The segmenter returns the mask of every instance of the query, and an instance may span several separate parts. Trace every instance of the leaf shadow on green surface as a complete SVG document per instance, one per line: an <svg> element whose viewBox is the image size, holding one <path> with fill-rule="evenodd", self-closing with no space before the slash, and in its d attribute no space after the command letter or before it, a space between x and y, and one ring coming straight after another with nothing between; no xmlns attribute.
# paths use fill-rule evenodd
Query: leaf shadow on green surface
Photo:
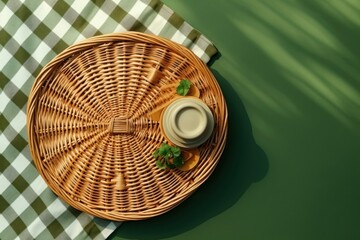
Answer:
<svg viewBox="0 0 360 240"><path fill-rule="evenodd" d="M131 222L125 222L126 228L119 228L111 235L109 239L115 236L131 239L160 239L174 236L187 231L220 214L228 209L238 202L241 197L253 183L262 179L266 176L269 166L268 160L266 154L255 142L252 132L252 127L244 105L230 84L217 72L213 70L214 74L222 88L227 104L229 115L228 121L229 125L227 143L218 165L210 177L195 193L174 209L162 215L147 220Z"/></svg>

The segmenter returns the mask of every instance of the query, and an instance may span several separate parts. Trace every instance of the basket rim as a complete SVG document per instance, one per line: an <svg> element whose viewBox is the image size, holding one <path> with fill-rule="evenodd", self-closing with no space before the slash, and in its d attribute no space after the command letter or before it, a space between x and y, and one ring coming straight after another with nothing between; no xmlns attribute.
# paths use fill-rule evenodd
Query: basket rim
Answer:
<svg viewBox="0 0 360 240"><path fill-rule="evenodd" d="M66 48L48 63L45 65L36 78L30 92L27 107L27 132L29 140L30 151L37 169L42 177L53 192L76 209L80 210L95 216L111 220L140 220L159 215L175 207L192 194L200 185L204 183L214 170L219 161L221 155L224 150L227 138L228 122L228 114L225 100L220 87L211 72L207 67L206 64L189 49L168 39L151 34L129 31L129 32L105 34L88 38ZM216 127L220 129L219 133L224 138L218 139L219 150L214 157L216 159L211 166L210 164L204 169L203 176L196 181L182 194L175 194L172 198L171 202L162 203L162 208L158 209L149 209L137 214L124 212L118 213L106 212L99 210L95 210L91 207L75 202L64 189L54 187L52 182L47 177L46 173L42 167L41 162L41 155L37 146L39 140L35 130L37 112L37 108L39 101L39 97L42 91L42 87L45 82L54 75L53 69L80 52L87 50L99 45L106 44L110 44L116 42L148 42L150 39L156 42L157 45L165 48L169 48L177 54L184 55L194 64L202 66L209 70L203 73L207 79L214 79L213 84L219 89L221 98L219 101L222 105L224 112L223 119L225 124Z"/></svg>

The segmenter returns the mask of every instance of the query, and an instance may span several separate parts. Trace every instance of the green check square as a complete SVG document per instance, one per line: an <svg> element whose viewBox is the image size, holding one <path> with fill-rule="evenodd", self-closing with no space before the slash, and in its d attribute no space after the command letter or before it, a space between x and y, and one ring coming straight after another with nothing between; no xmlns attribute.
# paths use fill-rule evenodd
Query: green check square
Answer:
<svg viewBox="0 0 360 240"><path fill-rule="evenodd" d="M24 127L20 130L19 134L24 138L26 142L28 142L27 129L28 128ZM26 112L25 108L24 106L24 109Z"/></svg>
<svg viewBox="0 0 360 240"><path fill-rule="evenodd" d="M87 23L86 19L79 15L75 20L72 25L73 28L80 32L82 32L82 30L88 25L88 21Z"/></svg>
<svg viewBox="0 0 360 240"><path fill-rule="evenodd" d="M11 141L11 143L18 151L22 151L27 145L28 144L26 140L19 134Z"/></svg>
<svg viewBox="0 0 360 240"><path fill-rule="evenodd" d="M192 30L185 36L187 37L182 44L186 46L192 46L196 40L199 36L197 32L198 31Z"/></svg>
<svg viewBox="0 0 360 240"><path fill-rule="evenodd" d="M23 47L19 47L19 48L13 56L22 64L28 60L30 56L30 55Z"/></svg>
<svg viewBox="0 0 360 240"><path fill-rule="evenodd" d="M6 129L9 124L8 120L7 120L3 114L1 114L0 117L0 131L3 132L4 132L5 128ZM1 154L0 156L2 156Z"/></svg>
<svg viewBox="0 0 360 240"><path fill-rule="evenodd" d="M99 8L101 8L102 4L103 6L104 0L99 0L97 1L93 1L93 5L94 4Z"/></svg>
<svg viewBox="0 0 360 240"><path fill-rule="evenodd" d="M35 210L38 215L39 215L47 208L46 206L40 197L38 197L30 204L33 209Z"/></svg>
<svg viewBox="0 0 360 240"><path fill-rule="evenodd" d="M1 29L0 32L0 44L1 46L5 46L6 44L9 40L10 38L11 40L11 35L6 31L4 30L6 29Z"/></svg>
<svg viewBox="0 0 360 240"><path fill-rule="evenodd" d="M21 109L26 103L28 98L27 97L20 89L12 98L11 100Z"/></svg>
<svg viewBox="0 0 360 240"><path fill-rule="evenodd" d="M70 206L69 206L67 210L68 210L68 212L72 214L74 217L78 217L81 213L82 212L78 210Z"/></svg>
<svg viewBox="0 0 360 240"><path fill-rule="evenodd" d="M51 31L52 30L43 23L40 23L36 29L35 28L34 32L40 39L44 39Z"/></svg>
<svg viewBox="0 0 360 240"><path fill-rule="evenodd" d="M64 49L68 47L68 44L66 43L61 39L59 39L53 47L52 45L52 50L57 54L58 54L64 50Z"/></svg>
<svg viewBox="0 0 360 240"><path fill-rule="evenodd" d="M9 20L8 22L12 24L8 24L4 26L4 28L7 32L9 34L12 36L14 35L23 23L16 15L12 15Z"/></svg>
<svg viewBox="0 0 360 240"><path fill-rule="evenodd" d="M21 173L25 180L29 183L33 182L39 175L38 171L37 171L34 163L31 159L31 158L26 159L28 160L30 164L26 163L23 164L28 164L26 168L24 169L22 173ZM34 193L32 188L27 188L24 193L25 194L28 196L29 196L29 201L34 201L36 193L35 192ZM25 148L26 150L22 152L24 152L28 150L28 148Z"/></svg>
<svg viewBox="0 0 360 240"><path fill-rule="evenodd" d="M84 227L84 231L88 234L91 239L94 239L100 232L100 231L96 225L95 226L94 222L90 222Z"/></svg>
<svg viewBox="0 0 360 240"><path fill-rule="evenodd" d="M61 16L62 16L68 11L69 7L69 5L64 1L56 1L55 5L53 6L53 10L54 10Z"/></svg>
<svg viewBox="0 0 360 240"><path fill-rule="evenodd" d="M0 156L0 172L3 173L7 168L10 164L6 158L1 153Z"/></svg>
<svg viewBox="0 0 360 240"><path fill-rule="evenodd" d="M24 210L25 211L21 213L22 221L28 226L35 220L33 219L37 219L39 217L37 213L34 211L32 207L28 207Z"/></svg>
<svg viewBox="0 0 360 240"><path fill-rule="evenodd" d="M2 73L9 79L10 79L17 73L21 66L21 65L16 59L12 58L11 59L11 60L6 63L2 70Z"/></svg>
<svg viewBox="0 0 360 240"><path fill-rule="evenodd" d="M129 12L136 3L136 1L120 1L119 4L121 7L122 8L127 12Z"/></svg>
<svg viewBox="0 0 360 240"><path fill-rule="evenodd" d="M38 65L40 66L36 67L36 70L35 68L32 74L32 75L35 79L39 74L43 67L42 65Z"/></svg>
<svg viewBox="0 0 360 240"><path fill-rule="evenodd" d="M2 233L2 236L3 234L5 238L6 236L6 239L16 239L18 236L18 234L14 231L10 225L6 227Z"/></svg>
<svg viewBox="0 0 360 240"><path fill-rule="evenodd" d="M32 13L25 5L21 5L21 6L15 13L16 16L24 22L27 20Z"/></svg>
<svg viewBox="0 0 360 240"><path fill-rule="evenodd" d="M176 14L172 14L168 20L168 22L172 24L174 27L178 29L184 22L184 21L180 16Z"/></svg>
<svg viewBox="0 0 360 240"><path fill-rule="evenodd" d="M195 29L191 30L192 31L188 34L187 38L193 41L194 43L199 36L199 32L196 30Z"/></svg>
<svg viewBox="0 0 360 240"><path fill-rule="evenodd" d="M32 53L34 52L41 42L42 40L40 38L33 34L24 41L21 47L27 51L27 52Z"/></svg>
<svg viewBox="0 0 360 240"><path fill-rule="evenodd" d="M37 239L45 239L43 240L53 239L53 237L48 229L44 229L37 237ZM71 239L67 236L69 235L65 235L68 237L63 239Z"/></svg>
<svg viewBox="0 0 360 240"><path fill-rule="evenodd" d="M147 2L148 7L152 8L153 11L158 12L159 8L161 8L163 5L163 3L158 1L159 0L151 0L148 4Z"/></svg>
<svg viewBox="0 0 360 240"><path fill-rule="evenodd" d="M0 212L3 213L10 205L2 195L0 195Z"/></svg>
<svg viewBox="0 0 360 240"><path fill-rule="evenodd" d="M8 145L0 156L2 156L10 163L18 156L19 152L12 144L8 144ZM5 135L10 142L13 138L9 138L6 133ZM12 129L10 130L15 132L12 127L10 127L8 128ZM14 189L15 192L17 191L13 188L8 188L10 189ZM13 194L13 192L8 193L11 194ZM4 192L4 195L6 198L5 194ZM4 164L7 165L7 164L8 163ZM11 166L10 164L9 168ZM0 159L1 161L1 157ZM14 193L16 194L18 193ZM11 196L10 194L9 196Z"/></svg>
<svg viewBox="0 0 360 240"><path fill-rule="evenodd" d="M205 52L208 56L212 56L216 54L217 53L217 49L213 46L212 45L208 45L205 50Z"/></svg>
<svg viewBox="0 0 360 240"><path fill-rule="evenodd" d="M12 184L21 194L29 185L28 183L20 174L12 183Z"/></svg>
<svg viewBox="0 0 360 240"><path fill-rule="evenodd" d="M116 6L110 14L110 17L116 21L117 22L121 22L126 15L128 13L124 11L121 7L117 6Z"/></svg>
<svg viewBox="0 0 360 240"><path fill-rule="evenodd" d="M11 203L15 201L19 195L20 193L12 186L10 186L6 188L6 189L1 195L5 198L7 202ZM11 165L7 170L13 174L14 174L14 172L12 168L11 170ZM11 216L14 220L14 216L15 215ZM11 207L10 209L12 209Z"/></svg>
<svg viewBox="0 0 360 240"><path fill-rule="evenodd" d="M20 217L17 217L10 225L13 229L18 235L24 230L26 229L26 225L25 224Z"/></svg>
<svg viewBox="0 0 360 240"><path fill-rule="evenodd" d="M98 30L92 35L96 36L104 34L102 33L104 32L102 32L99 30Z"/></svg>
<svg viewBox="0 0 360 240"><path fill-rule="evenodd" d="M41 2L41 0L30 1L26 0L24 0L26 1L22 0L22 3L32 12L34 12L38 7Z"/></svg>
<svg viewBox="0 0 360 240"><path fill-rule="evenodd" d="M147 30L147 27L139 21L137 20L136 19L131 28L131 30L135 31L144 32Z"/></svg>
<svg viewBox="0 0 360 240"><path fill-rule="evenodd" d="M64 229L61 224L60 224L58 220L55 219L54 221L49 224L47 228L48 228L54 238L55 238L59 235L64 231Z"/></svg>
<svg viewBox="0 0 360 240"><path fill-rule="evenodd" d="M9 78L5 76L3 72L0 72L0 88L1 90L4 89L5 85L9 82Z"/></svg>

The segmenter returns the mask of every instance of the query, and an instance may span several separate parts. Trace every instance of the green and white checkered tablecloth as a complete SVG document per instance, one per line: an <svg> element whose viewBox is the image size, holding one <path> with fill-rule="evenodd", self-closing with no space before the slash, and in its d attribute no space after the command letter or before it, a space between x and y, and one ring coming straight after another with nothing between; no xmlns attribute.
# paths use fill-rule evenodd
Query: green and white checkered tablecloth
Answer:
<svg viewBox="0 0 360 240"><path fill-rule="evenodd" d="M78 211L68 205L53 194L38 173L32 161L27 142L26 123L26 108L27 98L35 78L43 66L68 46L82 39L101 34L131 30L157 34L171 39L188 47L206 63L217 50L203 35L193 28L170 9L157 0L103 0L97 1L49 0L45 1L37 0L1 0L0 6L0 155L0 239L104 239L121 223L102 220Z"/></svg>

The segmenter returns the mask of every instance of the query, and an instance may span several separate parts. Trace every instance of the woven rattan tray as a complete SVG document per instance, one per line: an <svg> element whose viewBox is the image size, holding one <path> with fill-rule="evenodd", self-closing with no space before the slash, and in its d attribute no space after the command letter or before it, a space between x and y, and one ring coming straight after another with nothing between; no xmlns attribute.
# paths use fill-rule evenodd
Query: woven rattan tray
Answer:
<svg viewBox="0 0 360 240"><path fill-rule="evenodd" d="M227 134L227 108L221 91L215 79L205 64L188 49L176 43L156 36L133 32L128 32L94 37L69 47L44 67L35 81L29 97L27 113L28 136L32 156L38 170L49 186L58 196L75 208L101 218L116 220L140 220L161 214L173 208L185 199L207 179L214 169L224 148ZM171 101L175 95L175 86L184 78L189 79L200 94L199 98L207 104L214 115L215 127L210 139L198 148L200 153L200 160L197 166L189 171L173 170L165 171L156 167L152 153L166 140L162 133L157 119L149 117L149 113Z"/></svg>

